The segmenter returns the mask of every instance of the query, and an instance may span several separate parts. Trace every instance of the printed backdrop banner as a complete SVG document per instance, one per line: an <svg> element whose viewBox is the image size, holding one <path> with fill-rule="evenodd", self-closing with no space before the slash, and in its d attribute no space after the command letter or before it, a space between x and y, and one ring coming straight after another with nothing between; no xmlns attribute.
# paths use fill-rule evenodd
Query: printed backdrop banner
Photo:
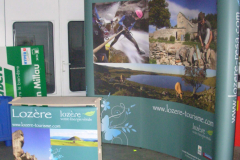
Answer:
<svg viewBox="0 0 240 160"><path fill-rule="evenodd" d="M217 37L218 33L217 26L217 0L192 0L190 4L188 0L147 0L127 1L105 0L89 0L85 2L86 54L86 72L87 96L103 96L101 113L102 123L102 142L137 146L161 152L183 159L191 160L212 159L213 153L214 119L216 97L216 86L217 54L225 54L217 51ZM230 3L237 5L237 0ZM233 54L225 56L234 58ZM227 65L229 63L220 63Z"/></svg>
<svg viewBox="0 0 240 160"><path fill-rule="evenodd" d="M43 46L31 46L27 47L0 47L0 55L1 59L0 60L0 96L25 97L30 97L45 96L47 95L46 86L45 72L44 57L44 53Z"/></svg>
<svg viewBox="0 0 240 160"><path fill-rule="evenodd" d="M178 104L171 102L147 99L135 97L111 96L109 95L103 99L101 116L102 118L102 141L105 143L121 144L149 149L171 155L178 158L185 157L185 159L196 157L202 159L203 155L212 155L213 137L214 114L182 104Z"/></svg>

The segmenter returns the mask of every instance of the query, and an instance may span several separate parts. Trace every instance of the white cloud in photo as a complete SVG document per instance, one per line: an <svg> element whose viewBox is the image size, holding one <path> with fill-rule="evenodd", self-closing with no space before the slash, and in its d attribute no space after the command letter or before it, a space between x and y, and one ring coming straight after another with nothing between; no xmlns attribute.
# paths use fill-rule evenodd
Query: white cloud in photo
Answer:
<svg viewBox="0 0 240 160"><path fill-rule="evenodd" d="M190 19L197 18L200 11L197 9L189 9L179 5L175 3L168 0L167 1L169 5L168 7L169 9L170 14L171 12L171 19L170 17L171 23L171 25L174 26L177 24L177 16L179 12L183 13L186 17L186 18Z"/></svg>

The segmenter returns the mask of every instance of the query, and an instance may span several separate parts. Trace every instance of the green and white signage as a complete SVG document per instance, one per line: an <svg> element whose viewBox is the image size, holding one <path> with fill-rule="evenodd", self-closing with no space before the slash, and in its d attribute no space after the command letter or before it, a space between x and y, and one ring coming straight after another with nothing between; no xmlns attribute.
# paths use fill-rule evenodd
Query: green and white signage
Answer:
<svg viewBox="0 0 240 160"><path fill-rule="evenodd" d="M1 56L0 63L0 96L24 97L47 96L46 87L45 73L44 58L44 53L43 46L30 46L28 47L0 47L0 58Z"/></svg>

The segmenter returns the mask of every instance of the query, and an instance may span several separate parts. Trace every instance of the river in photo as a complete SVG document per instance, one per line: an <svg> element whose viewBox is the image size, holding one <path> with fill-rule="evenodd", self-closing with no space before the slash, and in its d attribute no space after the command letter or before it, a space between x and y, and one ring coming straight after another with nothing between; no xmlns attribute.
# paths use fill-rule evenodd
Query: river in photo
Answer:
<svg viewBox="0 0 240 160"><path fill-rule="evenodd" d="M175 85L178 81L180 83L182 87L182 91L188 91L192 92L193 91L193 87L188 85L185 85L184 82L181 77L168 76L158 75L133 75L129 77L131 78L127 78L127 80L135 82L142 84L158 87L163 88L171 89L175 89ZM205 90L208 90L210 87L206 85L202 84L201 87L195 92L201 92Z"/></svg>

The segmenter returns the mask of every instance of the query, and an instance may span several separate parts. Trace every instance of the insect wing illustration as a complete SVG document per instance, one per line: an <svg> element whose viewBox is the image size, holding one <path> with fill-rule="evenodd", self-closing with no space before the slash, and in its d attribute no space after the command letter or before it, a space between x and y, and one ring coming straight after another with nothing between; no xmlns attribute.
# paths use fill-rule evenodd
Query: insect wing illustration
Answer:
<svg viewBox="0 0 240 160"><path fill-rule="evenodd" d="M105 140L111 140L121 134L121 131L120 131L116 129L111 129L109 125L109 116L107 115L106 114L102 120L102 130L105 134Z"/></svg>

